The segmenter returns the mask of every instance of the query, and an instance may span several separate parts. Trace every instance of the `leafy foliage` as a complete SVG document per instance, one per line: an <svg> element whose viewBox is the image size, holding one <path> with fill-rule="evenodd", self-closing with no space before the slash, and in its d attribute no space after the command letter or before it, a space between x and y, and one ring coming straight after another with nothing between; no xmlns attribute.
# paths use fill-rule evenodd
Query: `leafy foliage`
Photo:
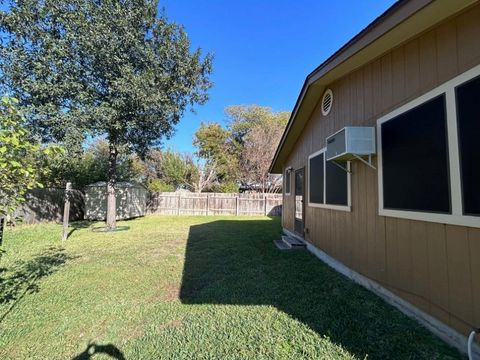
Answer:
<svg viewBox="0 0 480 360"><path fill-rule="evenodd" d="M75 189L83 189L86 185L101 181L108 181L107 177L109 162L109 149L108 142L102 138L94 142L81 153L74 157L67 153L60 153L47 155L42 155L38 157L38 166L45 170L40 175L40 180L43 185L47 187L64 187L66 182L70 181ZM117 179L120 181L126 181L143 182L145 179L145 165L143 161L136 156L127 154L121 148L117 160Z"/></svg>
<svg viewBox="0 0 480 360"><path fill-rule="evenodd" d="M147 181L147 190L153 193L158 192L172 192L176 190L174 186L174 185L169 184L165 183L166 182L161 179L157 178L152 178Z"/></svg>
<svg viewBox="0 0 480 360"><path fill-rule="evenodd" d="M239 190L239 185L235 182L232 181L228 182L222 182L213 187L213 191L215 192L226 193L237 193Z"/></svg>
<svg viewBox="0 0 480 360"><path fill-rule="evenodd" d="M192 157L186 154L181 154L170 149L163 151L156 147L148 152L144 160L133 154L127 154L124 150L120 149L117 161L117 180L122 181L137 182L142 183L152 192L167 192L182 188L199 192L206 189L211 189L216 179L214 169L207 165L194 161ZM98 139L76 157L72 157L65 153L48 155L40 154L37 160L38 166L45 170L40 175L40 180L46 187L64 187L66 182L70 181L76 189L83 189L86 185L101 181L107 181L107 175L109 163L109 146L106 140Z"/></svg>
<svg viewBox="0 0 480 360"><path fill-rule="evenodd" d="M157 149L151 151L146 162L146 168L150 169L150 179L147 180L147 187L153 191L173 191L181 188L196 192L200 192L213 185L215 178L215 173L213 168L208 165L199 163L194 161L191 156L169 150L162 152Z"/></svg>
<svg viewBox="0 0 480 360"><path fill-rule="evenodd" d="M248 134L254 129L260 127L267 128L271 126L281 126L285 127L290 116L290 112L274 112L271 108L257 105L234 105L226 108L225 112L227 116L229 129L235 142L244 147Z"/></svg>
<svg viewBox="0 0 480 360"><path fill-rule="evenodd" d="M193 144L198 148L197 155L205 160L210 166L215 167L219 183L234 183L238 176L238 149L237 144L233 141L230 130L223 128L219 123L202 123L195 134Z"/></svg>
<svg viewBox="0 0 480 360"><path fill-rule="evenodd" d="M23 201L26 191L35 187L41 187L38 178L39 173L36 167L36 157L41 151L46 157L60 150L52 146L42 150L40 146L32 141L29 133L25 126L25 120L16 108L17 100L3 96L0 103L0 216L3 216L15 210L19 203Z"/></svg>
<svg viewBox="0 0 480 360"><path fill-rule="evenodd" d="M172 184L176 187L182 187L186 185L191 179L195 171L193 162L191 158L187 156L171 151L167 151L163 153L163 158L160 167L163 178L167 183Z"/></svg>

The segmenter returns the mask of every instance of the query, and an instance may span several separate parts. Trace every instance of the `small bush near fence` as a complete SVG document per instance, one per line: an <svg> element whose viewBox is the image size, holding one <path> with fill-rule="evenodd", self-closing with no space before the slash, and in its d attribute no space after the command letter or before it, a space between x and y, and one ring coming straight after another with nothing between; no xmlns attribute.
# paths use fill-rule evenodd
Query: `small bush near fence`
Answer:
<svg viewBox="0 0 480 360"><path fill-rule="evenodd" d="M150 194L147 204L147 214L170 215L235 215L239 216L244 215L259 216L263 215L272 216L280 216L282 209L282 194L276 194L238 193L186 193L161 192Z"/></svg>

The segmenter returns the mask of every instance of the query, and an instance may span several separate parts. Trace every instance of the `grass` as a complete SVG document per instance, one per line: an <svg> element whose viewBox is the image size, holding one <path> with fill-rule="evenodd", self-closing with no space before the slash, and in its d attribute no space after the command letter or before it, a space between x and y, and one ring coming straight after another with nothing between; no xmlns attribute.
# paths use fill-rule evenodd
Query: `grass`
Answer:
<svg viewBox="0 0 480 360"><path fill-rule="evenodd" d="M305 251L279 252L271 242L281 234L279 218L224 217L147 217L122 223L129 230L112 233L92 232L93 224L77 223L66 243L60 242L61 226L52 224L23 227L7 231L4 244L6 252L0 263L0 359L87 359L91 358L138 359L347 359L358 358L381 359L447 359L462 358L457 352L371 293L342 277Z"/></svg>

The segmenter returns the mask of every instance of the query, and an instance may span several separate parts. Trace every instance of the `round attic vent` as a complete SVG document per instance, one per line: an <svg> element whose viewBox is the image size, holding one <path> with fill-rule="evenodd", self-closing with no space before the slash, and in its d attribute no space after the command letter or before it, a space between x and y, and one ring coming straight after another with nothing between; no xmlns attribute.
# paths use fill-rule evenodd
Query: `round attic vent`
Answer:
<svg viewBox="0 0 480 360"><path fill-rule="evenodd" d="M321 107L322 105L322 114L323 116L327 116L330 112L333 104L333 94L331 89L327 89L324 94L322 100Z"/></svg>

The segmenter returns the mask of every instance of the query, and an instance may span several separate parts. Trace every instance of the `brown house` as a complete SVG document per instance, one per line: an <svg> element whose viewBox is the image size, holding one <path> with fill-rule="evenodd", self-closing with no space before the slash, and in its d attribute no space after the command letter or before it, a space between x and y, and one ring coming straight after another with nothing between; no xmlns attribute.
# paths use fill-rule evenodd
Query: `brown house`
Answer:
<svg viewBox="0 0 480 360"><path fill-rule="evenodd" d="M480 32L480 2L467 0L412 0L398 2L311 73L307 77L271 166L271 172L284 175L283 227L286 232L304 240L309 250L333 267L369 288L411 316L415 317L443 339L465 351L467 334L480 325Z"/></svg>

